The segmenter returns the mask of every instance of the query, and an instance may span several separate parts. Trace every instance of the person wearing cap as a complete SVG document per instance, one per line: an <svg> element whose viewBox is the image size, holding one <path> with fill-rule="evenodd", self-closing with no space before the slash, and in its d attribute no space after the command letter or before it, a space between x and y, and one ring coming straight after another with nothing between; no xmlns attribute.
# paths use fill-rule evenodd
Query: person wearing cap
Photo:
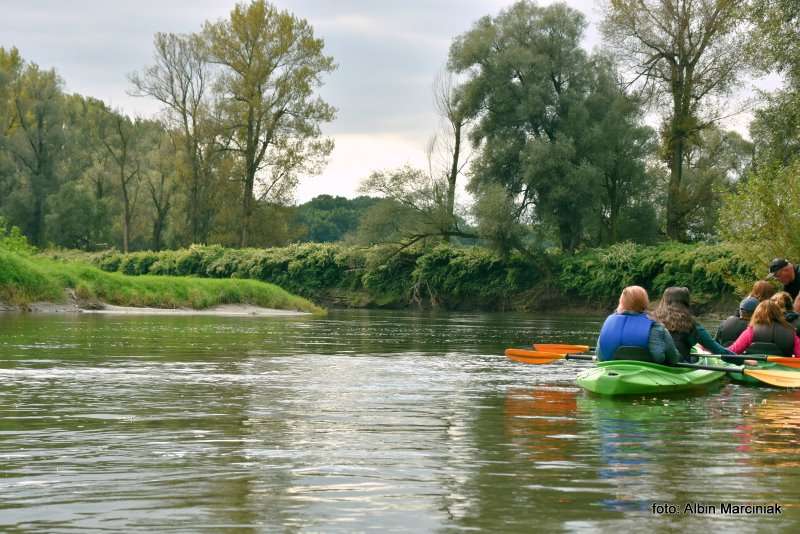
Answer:
<svg viewBox="0 0 800 534"><path fill-rule="evenodd" d="M769 265L769 273L767 278L773 278L779 281L783 286L783 290L790 294L793 299L797 297L800 292L800 268L794 265L784 258L774 258Z"/></svg>
<svg viewBox="0 0 800 534"><path fill-rule="evenodd" d="M727 346L733 343L747 327L754 311L759 303L758 299L749 295L741 301L739 307L738 316L734 315L730 316L721 322L715 336L715 341L721 345Z"/></svg>

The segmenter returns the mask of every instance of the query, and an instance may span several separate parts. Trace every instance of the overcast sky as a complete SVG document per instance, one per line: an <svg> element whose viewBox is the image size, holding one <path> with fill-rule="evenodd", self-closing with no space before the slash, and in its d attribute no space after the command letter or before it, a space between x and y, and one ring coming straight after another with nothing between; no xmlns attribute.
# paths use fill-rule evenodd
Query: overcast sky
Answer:
<svg viewBox="0 0 800 534"><path fill-rule="evenodd" d="M483 15L495 15L513 0L273 0L274 4L310 21L317 36L325 39L325 53L333 56L339 68L326 78L321 97L338 109L337 119L323 129L337 144L322 175L304 179L297 192L297 201L302 202L322 193L355 197L359 181L373 170L395 167L408 163L423 165L425 144L438 125L432 102L432 82L445 63L452 38L466 31ZM235 2L219 0L103 0L0 0L0 47L17 46L24 58L46 68L55 68L65 83L66 91L96 97L131 114L151 116L160 109L154 101L129 96L128 74L152 63L154 33L187 33L199 31L204 21L226 18ZM598 2L589 0L567 0L567 4L585 13L590 24L583 44L588 50L600 44ZM541 0L540 5L553 3Z"/></svg>

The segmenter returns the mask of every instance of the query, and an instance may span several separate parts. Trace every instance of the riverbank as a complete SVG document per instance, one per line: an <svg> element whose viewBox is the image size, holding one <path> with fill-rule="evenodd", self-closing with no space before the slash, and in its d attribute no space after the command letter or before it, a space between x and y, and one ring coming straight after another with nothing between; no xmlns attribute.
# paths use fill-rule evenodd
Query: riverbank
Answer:
<svg viewBox="0 0 800 534"><path fill-rule="evenodd" d="M50 255L57 258L81 258L106 271L135 275L193 276L215 279L253 279L274 283L294 293L331 307L376 308L431 308L466 311L577 311L606 312L614 307L621 289L628 285L640 285L646 288L655 302L669 286L685 286L690 288L696 313L729 312L767 268L739 257L732 245L667 243L651 246L623 243L600 249L589 249L573 254L542 250L532 255L511 254L504 256L480 246L441 245L398 250L379 246L367 248L335 244L306 244L267 249L228 249L217 246L193 246L187 249L156 252L147 251L123 254L113 250L92 254L75 251L50 251Z"/></svg>
<svg viewBox="0 0 800 534"><path fill-rule="evenodd" d="M204 309L178 308L160 308L121 306L101 303L90 307L83 307L79 302L71 300L66 302L57 303L53 302L33 302L29 304L15 306L0 302L0 312L12 313L19 312L41 314L75 313L132 316L204 316L227 317L278 317L311 315L311 312L259 307L260 306L226 304L214 306Z"/></svg>
<svg viewBox="0 0 800 534"><path fill-rule="evenodd" d="M109 273L79 261L65 261L0 249L0 309L56 313L149 313L172 314L257 315L262 316L298 313L324 314L324 309L305 298L294 295L273 284L255 280L227 280L174 276L129 276L119 273Z"/></svg>

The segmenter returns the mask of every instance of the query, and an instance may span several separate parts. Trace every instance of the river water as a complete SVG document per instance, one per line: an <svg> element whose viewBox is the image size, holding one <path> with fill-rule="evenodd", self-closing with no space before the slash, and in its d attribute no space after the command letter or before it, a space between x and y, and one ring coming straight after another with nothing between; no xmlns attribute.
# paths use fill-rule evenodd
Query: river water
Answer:
<svg viewBox="0 0 800 534"><path fill-rule="evenodd" d="M574 385L574 376L586 363L561 362L544 366L516 364L502 357L503 348L538 342L592 343L603 318L513 314L445 314L386 311L332 311L327 317L243 318L0 314L0 531L51 532L412 532L651 531L695 529L733 529L744 532L793 530L800 518L800 391L748 387L723 383L708 392L689 396L611 400L588 395ZM722 503L781 504L782 515L722 514Z"/></svg>

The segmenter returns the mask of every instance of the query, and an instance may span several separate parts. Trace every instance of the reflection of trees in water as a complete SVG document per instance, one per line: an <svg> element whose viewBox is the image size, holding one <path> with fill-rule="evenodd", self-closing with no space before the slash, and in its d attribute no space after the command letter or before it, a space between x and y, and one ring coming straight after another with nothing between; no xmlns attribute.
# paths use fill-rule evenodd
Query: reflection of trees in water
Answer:
<svg viewBox="0 0 800 534"><path fill-rule="evenodd" d="M575 410L577 390L549 387L527 389L510 389L503 395L484 396L471 409L472 417L468 424L468 437L473 445L466 451L471 456L453 459L463 471L462 481L449 483L450 495L457 495L459 499L444 499L444 508L450 512L454 529L481 529L487 531L544 531L563 528L565 522L582 520L589 516L601 516L605 513L593 506L597 493L604 490L596 484L592 468L587 463L587 443L582 436L587 429L585 424L576 418Z"/></svg>

